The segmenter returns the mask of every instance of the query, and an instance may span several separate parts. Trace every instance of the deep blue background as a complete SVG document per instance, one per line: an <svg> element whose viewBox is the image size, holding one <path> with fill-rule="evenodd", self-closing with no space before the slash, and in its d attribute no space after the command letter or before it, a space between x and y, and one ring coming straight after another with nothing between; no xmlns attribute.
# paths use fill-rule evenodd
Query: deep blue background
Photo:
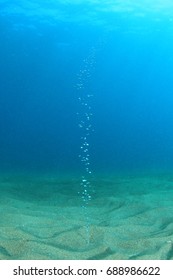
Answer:
<svg viewBox="0 0 173 280"><path fill-rule="evenodd" d="M89 80L85 85L85 92L93 93L92 104L94 131L90 138L90 152L92 169L96 171L110 170L114 171L121 170L162 168L173 168L173 50L173 40L171 30L168 25L167 21L161 21L157 27L151 22L141 22L141 26L146 26L146 31L129 32L129 20L121 19L121 25L114 15L114 26L118 22L121 28L105 31L104 26L92 26L85 24L58 22L53 26L44 23L34 22L23 17L17 18L8 16L0 18L1 36L0 45L0 170L26 169L31 170L81 170L81 164L78 158L80 147L81 132L78 126L79 121L76 114L79 110L78 93L76 87L78 81L77 74L85 65L84 59L88 57L93 47L95 52L94 61L95 67ZM22 23L24 27L16 29L12 28L15 21ZM33 24L37 28L27 28L28 21ZM139 26L139 21L133 20L133 26Z"/></svg>

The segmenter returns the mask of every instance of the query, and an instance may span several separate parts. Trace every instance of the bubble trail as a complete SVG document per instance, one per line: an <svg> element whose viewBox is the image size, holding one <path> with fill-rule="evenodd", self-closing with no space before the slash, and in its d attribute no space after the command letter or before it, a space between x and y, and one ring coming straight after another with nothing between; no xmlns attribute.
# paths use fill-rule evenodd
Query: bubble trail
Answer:
<svg viewBox="0 0 173 280"><path fill-rule="evenodd" d="M92 185L91 183L92 173L90 157L90 136L94 130L92 124L93 113L92 110L92 99L93 95L89 87L90 82L95 63L95 48L92 48L87 58L83 60L83 64L79 72L78 77L78 81L76 87L78 92L79 112L77 113L78 117L78 126L81 132L81 139L79 157L81 163L82 169L82 176L80 185L81 187L81 192L79 192L82 198L82 206L84 213L86 225L85 224L86 236L88 246L90 242L90 221L88 209L89 204L92 198Z"/></svg>

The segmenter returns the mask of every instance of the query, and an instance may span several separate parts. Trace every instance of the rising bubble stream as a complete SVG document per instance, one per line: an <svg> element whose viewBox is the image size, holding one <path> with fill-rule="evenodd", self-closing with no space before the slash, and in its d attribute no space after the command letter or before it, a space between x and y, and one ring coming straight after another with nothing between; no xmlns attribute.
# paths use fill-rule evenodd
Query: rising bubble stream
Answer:
<svg viewBox="0 0 173 280"><path fill-rule="evenodd" d="M94 69L95 61L95 50L96 49L92 48L87 58L83 59L83 64L79 72L78 77L78 82L76 87L78 92L79 112L77 113L78 117L78 124L80 131L81 136L79 158L81 163L82 169L82 176L80 184L81 188L80 194L82 198L82 207L84 212L86 223L85 227L87 235L87 242L89 245L90 239L90 220L88 211L88 207L92 197L93 188L91 183L92 177L92 172L90 154L90 147L91 143L90 139L91 135L94 131L92 123L93 114L92 107L92 101L93 93L90 87L91 77L92 73Z"/></svg>

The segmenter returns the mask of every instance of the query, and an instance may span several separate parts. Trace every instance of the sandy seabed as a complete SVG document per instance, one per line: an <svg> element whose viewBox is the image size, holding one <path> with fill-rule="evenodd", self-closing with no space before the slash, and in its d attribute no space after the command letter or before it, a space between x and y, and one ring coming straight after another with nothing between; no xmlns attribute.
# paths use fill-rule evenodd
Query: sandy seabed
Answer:
<svg viewBox="0 0 173 280"><path fill-rule="evenodd" d="M80 182L73 178L40 177L36 179L5 176L0 176L0 210L1 214L0 225L0 259L3 260L37 260L80 260L84 259L99 260L105 259L114 260L127 260L132 259L147 260L151 259L156 260L168 260L173 259L173 176L135 176L117 177L109 176L98 179L93 182L93 189L91 202L86 210L82 208L82 196L78 194Z"/></svg>

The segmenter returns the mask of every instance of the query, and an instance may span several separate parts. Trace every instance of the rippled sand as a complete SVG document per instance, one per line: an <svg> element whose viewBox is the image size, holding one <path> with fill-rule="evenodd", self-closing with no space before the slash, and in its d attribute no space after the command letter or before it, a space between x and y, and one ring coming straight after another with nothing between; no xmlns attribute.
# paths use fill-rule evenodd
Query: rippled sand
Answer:
<svg viewBox="0 0 173 280"><path fill-rule="evenodd" d="M86 211L82 209L82 199L78 193L79 189L79 184L78 180L71 178L64 179L59 179L55 177L39 178L31 180L31 178L16 178L5 176L1 176L0 181L0 210L1 214L0 225L0 260L13 259L44 259L48 260L81 259L107 259L111 260L116 259L165 259L163 260L173 259L173 176L147 177L108 177L94 181L94 183L91 203Z"/></svg>

